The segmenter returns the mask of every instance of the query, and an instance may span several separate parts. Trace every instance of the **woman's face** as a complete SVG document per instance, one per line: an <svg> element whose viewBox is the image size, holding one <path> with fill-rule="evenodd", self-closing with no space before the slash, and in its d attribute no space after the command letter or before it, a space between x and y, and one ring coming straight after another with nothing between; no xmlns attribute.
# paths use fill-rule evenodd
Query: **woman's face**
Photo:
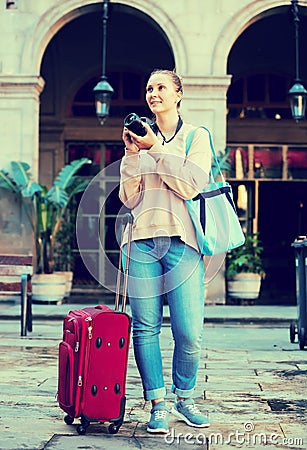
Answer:
<svg viewBox="0 0 307 450"><path fill-rule="evenodd" d="M177 103L181 100L182 94L181 92L177 92L176 87L172 79L169 75L165 74L154 74L149 78L146 89L146 101L151 111L155 114L163 113L174 109L177 110Z"/></svg>

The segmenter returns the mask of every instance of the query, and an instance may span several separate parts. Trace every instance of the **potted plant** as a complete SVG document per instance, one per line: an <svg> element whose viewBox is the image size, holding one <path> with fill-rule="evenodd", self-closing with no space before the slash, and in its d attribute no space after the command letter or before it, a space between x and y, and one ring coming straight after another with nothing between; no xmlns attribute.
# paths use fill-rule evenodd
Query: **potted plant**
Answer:
<svg viewBox="0 0 307 450"><path fill-rule="evenodd" d="M217 179L220 174L220 170L226 178L225 174L231 169L230 156L230 148L226 147L225 150L219 150L216 154L219 167L217 165L214 159L213 158L211 168L212 174L214 179Z"/></svg>
<svg viewBox="0 0 307 450"><path fill-rule="evenodd" d="M218 259L216 257L206 256L204 258L206 268L205 287L205 303L210 304L225 303L225 299L224 286L221 290L221 288L224 284L224 275L222 271L218 271L217 274L214 268L211 272L211 260L215 260L214 267ZM220 173L222 172L223 176L226 178L228 172L231 168L230 159L230 148L226 147L225 149L216 151L216 155L218 163L217 166L215 159L212 159L211 171L213 178L217 181L221 181L221 177ZM221 267L224 260L219 263Z"/></svg>
<svg viewBox="0 0 307 450"><path fill-rule="evenodd" d="M66 275L54 274L54 251L61 223L65 213L72 199L76 194L84 191L89 182L75 175L84 164L91 164L90 160L86 158L82 158L64 166L55 179L53 185L48 191L46 187L33 181L30 171L30 165L24 162L11 161L11 170L8 172L0 169L0 187L7 189L19 196L23 208L28 219L34 234L36 263L35 262L35 274L32 279L33 299L41 301L61 301L65 294ZM47 287L46 284L51 278L51 274L55 281L53 288Z"/></svg>
<svg viewBox="0 0 307 450"><path fill-rule="evenodd" d="M227 253L226 262L227 296L231 298L249 301L253 301L259 297L261 281L265 274L263 266L262 256L263 248L258 233L248 234L247 233L245 242L243 245Z"/></svg>

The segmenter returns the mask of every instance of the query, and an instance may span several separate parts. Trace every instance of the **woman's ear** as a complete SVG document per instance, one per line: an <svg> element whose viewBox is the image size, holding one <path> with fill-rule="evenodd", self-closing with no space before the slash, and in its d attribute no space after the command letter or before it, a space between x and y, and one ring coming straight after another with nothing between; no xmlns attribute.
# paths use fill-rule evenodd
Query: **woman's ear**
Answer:
<svg viewBox="0 0 307 450"><path fill-rule="evenodd" d="M177 93L177 103L176 101L177 104L181 101L182 97L182 93L183 92L179 91Z"/></svg>

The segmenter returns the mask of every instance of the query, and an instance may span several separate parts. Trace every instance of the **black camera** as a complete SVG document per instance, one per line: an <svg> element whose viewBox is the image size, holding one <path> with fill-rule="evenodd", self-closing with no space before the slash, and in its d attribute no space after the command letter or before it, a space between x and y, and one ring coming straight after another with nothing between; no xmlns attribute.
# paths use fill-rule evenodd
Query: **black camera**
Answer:
<svg viewBox="0 0 307 450"><path fill-rule="evenodd" d="M147 133L146 128L144 127L142 122L144 122L150 125L151 129L155 132L155 127L156 127L155 123L146 117L140 117L135 113L130 113L124 120L124 126L135 134L142 137L146 135Z"/></svg>

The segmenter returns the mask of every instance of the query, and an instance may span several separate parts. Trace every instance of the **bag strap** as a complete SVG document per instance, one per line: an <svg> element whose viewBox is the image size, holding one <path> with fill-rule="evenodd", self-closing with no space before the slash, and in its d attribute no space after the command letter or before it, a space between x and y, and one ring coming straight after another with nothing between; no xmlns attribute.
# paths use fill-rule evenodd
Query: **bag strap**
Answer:
<svg viewBox="0 0 307 450"><path fill-rule="evenodd" d="M225 182L225 179L220 167L213 144L212 137L210 131L204 126L202 126L198 127L202 128L208 132L210 145L213 157L219 173L223 182ZM189 150L193 140L195 132L199 128L195 128L196 129L191 130L188 135L186 141L186 155L188 155ZM211 182L215 181L211 169L210 174Z"/></svg>

